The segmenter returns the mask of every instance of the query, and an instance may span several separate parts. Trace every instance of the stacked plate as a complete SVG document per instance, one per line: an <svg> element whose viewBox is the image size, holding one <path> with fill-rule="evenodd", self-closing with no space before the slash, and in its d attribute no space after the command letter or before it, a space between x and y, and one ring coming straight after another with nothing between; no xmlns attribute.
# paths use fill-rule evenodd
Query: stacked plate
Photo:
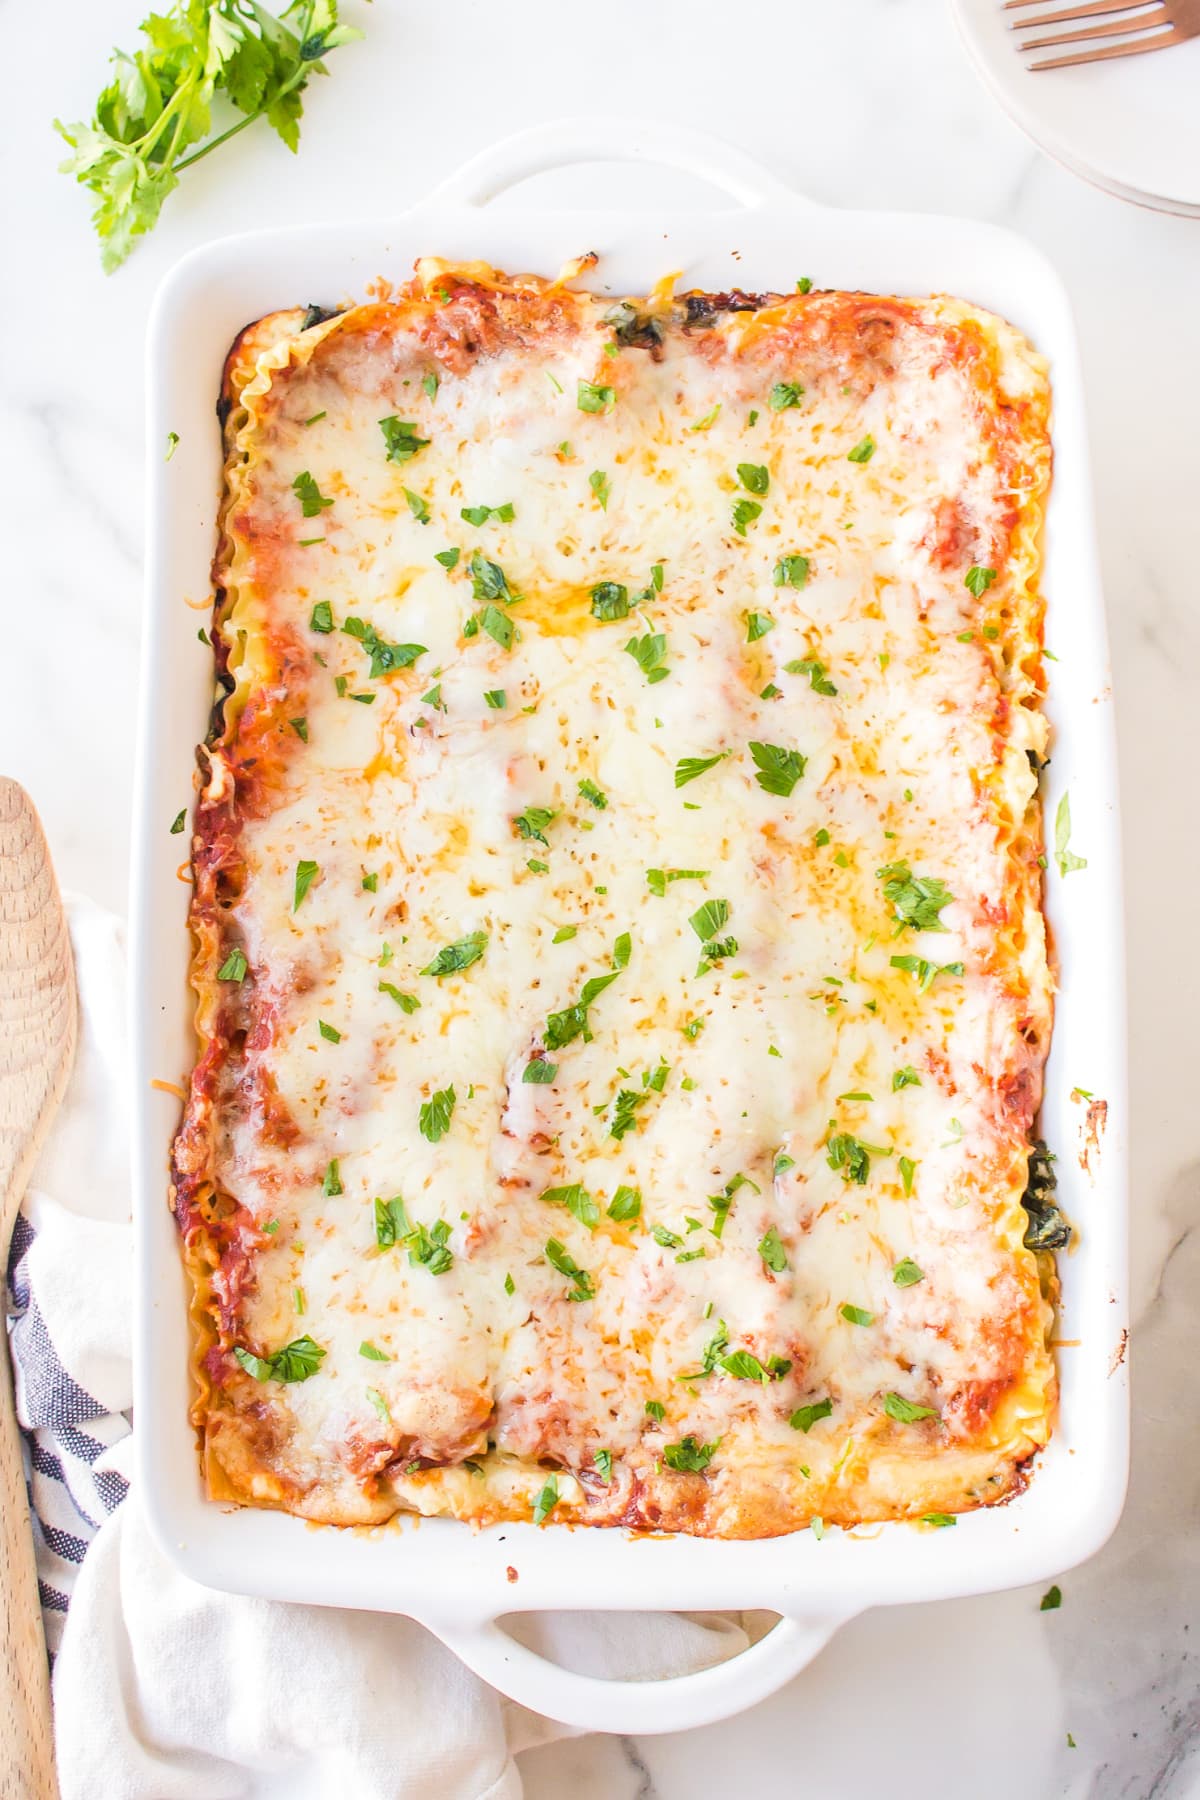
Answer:
<svg viewBox="0 0 1200 1800"><path fill-rule="evenodd" d="M1059 70L1033 72L1019 51L1014 21L1063 9L1053 1L1007 11L1000 0L950 0L967 50L986 84L1013 119L1043 150L1076 174L1122 198L1165 211L1200 217L1200 38L1164 50Z"/></svg>

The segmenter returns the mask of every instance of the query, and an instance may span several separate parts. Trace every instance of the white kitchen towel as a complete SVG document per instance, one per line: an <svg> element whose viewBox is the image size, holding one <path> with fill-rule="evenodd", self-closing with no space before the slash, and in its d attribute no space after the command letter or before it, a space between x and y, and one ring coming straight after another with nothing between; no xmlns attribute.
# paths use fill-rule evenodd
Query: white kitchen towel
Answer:
<svg viewBox="0 0 1200 1800"><path fill-rule="evenodd" d="M118 922L85 900L68 901L80 1002L80 1048L64 1106L33 1175L9 1261L10 1338L27 1449L43 1607L53 1666L56 1740L62 1800L342 1800L520 1800L516 1752L565 1730L500 1699L424 1629L403 1618L241 1599L207 1590L182 1577L160 1554L141 1517L132 1472L130 1325L133 1309L122 934ZM736 1616L562 1614L526 1627L524 1641L592 1674L662 1676L710 1666L745 1647L749 1636Z"/></svg>

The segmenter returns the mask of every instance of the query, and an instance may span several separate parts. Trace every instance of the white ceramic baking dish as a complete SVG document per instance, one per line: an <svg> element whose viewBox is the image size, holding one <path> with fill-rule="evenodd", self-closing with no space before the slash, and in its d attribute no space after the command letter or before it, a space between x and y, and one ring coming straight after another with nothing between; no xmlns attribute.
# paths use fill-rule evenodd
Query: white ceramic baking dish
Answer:
<svg viewBox="0 0 1200 1800"><path fill-rule="evenodd" d="M1113 714L1093 531L1083 399L1072 319L1060 281L1044 258L1020 238L991 226L931 216L832 212L800 197L741 154L707 138L617 121L574 121L524 132L476 159L412 211L384 221L268 231L212 243L183 259L160 290L149 333L149 530L140 753L133 857L133 1013L140 1302L136 1402L143 1499L161 1546L186 1573L210 1586L280 1599L401 1612L421 1621L502 1692L573 1726L614 1731L663 1732L725 1717L782 1686L850 1616L874 1605L965 1595L1048 1578L1092 1554L1112 1531L1122 1503L1127 1469L1125 1056L1121 888ZM216 1507L202 1494L191 1427L185 1288L166 1192L167 1154L180 1106L152 1081L180 1080L192 1059L185 882L176 873L188 839L167 829L191 793L195 743L204 736L212 693L211 654L197 639L213 546L222 457L214 408L222 360L238 328L277 307L358 297L372 276L404 277L418 253L486 259L507 270L553 273L572 255L599 252L593 286L638 294L668 269L707 290L787 288L803 273L825 286L908 294L948 291L996 310L1022 328L1052 363L1056 467L1046 535L1052 762L1045 779L1049 817L1069 789L1075 849L1088 868L1047 879L1060 994L1041 1130L1058 1153L1064 1201L1078 1228L1077 1247L1061 1257L1061 1424L1027 1491L1009 1505L964 1517L952 1532L898 1526L752 1542L712 1542L521 1524L475 1532L456 1521L405 1521L375 1532L316 1529L283 1514ZM607 1682L561 1669L514 1642L498 1621L515 1612L560 1609L763 1608L782 1614L781 1623L750 1651L712 1670L662 1682ZM718 211L634 213L489 209L486 202L529 175L562 165L626 159L684 169L722 190ZM1107 1130L1088 1155L1079 1087L1108 1102ZM178 451L164 462L168 432L178 433Z"/></svg>

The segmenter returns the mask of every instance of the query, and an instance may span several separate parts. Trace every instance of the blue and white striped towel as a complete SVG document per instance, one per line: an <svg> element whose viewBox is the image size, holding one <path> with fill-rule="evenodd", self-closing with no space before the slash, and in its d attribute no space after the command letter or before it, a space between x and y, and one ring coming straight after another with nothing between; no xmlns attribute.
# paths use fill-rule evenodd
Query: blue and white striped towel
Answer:
<svg viewBox="0 0 1200 1800"><path fill-rule="evenodd" d="M501 1700L422 1627L402 1617L293 1606L211 1592L183 1578L159 1551L142 1517L132 1471L131 1391L132 1239L129 1209L123 950L119 923L86 901L67 902L80 999L80 1046L65 1102L32 1176L9 1262L9 1303L19 1416L24 1423L44 1616L52 1655L58 1780L63 1800L320 1800L348 1792L367 1800L519 1800L523 1783L513 1759L518 1750L563 1734L563 1729ZM653 1678L708 1666L746 1644L741 1625L715 1616L563 1614L529 1629L539 1648L576 1667Z"/></svg>
<svg viewBox="0 0 1200 1800"><path fill-rule="evenodd" d="M25 1431L26 1469L33 1512L39 1584L48 1649L53 1662L79 1568L93 1535L128 1492L128 1479L109 1454L130 1434L128 1417L110 1411L79 1385L60 1361L33 1289L28 1264L36 1234L23 1215L14 1232L9 1265L10 1343L16 1371L18 1414Z"/></svg>

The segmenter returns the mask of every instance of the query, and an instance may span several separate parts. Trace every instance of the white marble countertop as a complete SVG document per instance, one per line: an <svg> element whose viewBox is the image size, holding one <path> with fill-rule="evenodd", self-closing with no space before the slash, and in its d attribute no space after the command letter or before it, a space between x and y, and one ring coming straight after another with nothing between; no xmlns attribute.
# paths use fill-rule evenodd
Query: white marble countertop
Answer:
<svg viewBox="0 0 1200 1800"><path fill-rule="evenodd" d="M875 1613L849 1624L811 1668L774 1699L734 1722L671 1738L572 1740L522 1757L529 1800L677 1800L721 1790L838 1800L865 1795L1177 1800L1200 1791L1200 1684L1187 1630L1200 1602L1198 1316L1200 1194L1193 1017L1200 1016L1200 964L1186 948L1200 880L1194 770L1200 761L1200 586L1195 538L1200 474L1200 224L1139 210L1097 193L1045 160L1002 116L970 71L943 7L929 0L764 0L742 15L717 0L689 0L686 31L669 0L609 0L604 9L533 0L511 10L474 0L344 6L369 32L311 92L298 160L260 128L189 176L154 235L114 279L100 275L83 193L58 175L50 118L88 113L112 43L131 44L144 0L46 0L4 15L11 81L5 110L7 280L1 440L7 588L0 713L0 768L25 782L43 813L64 883L124 907L140 604L142 508L142 342L149 300L162 273L185 250L211 236L263 224L400 210L471 153L513 128L580 108L712 127L829 204L952 212L1012 225L1046 250L1062 272L1077 313L1089 390L1098 513L1120 728L1129 922L1136 1304L1134 1461L1130 1505L1114 1540L1091 1564L1064 1577L1062 1610L1040 1614L1037 1590ZM644 205L635 181L613 190Z"/></svg>

